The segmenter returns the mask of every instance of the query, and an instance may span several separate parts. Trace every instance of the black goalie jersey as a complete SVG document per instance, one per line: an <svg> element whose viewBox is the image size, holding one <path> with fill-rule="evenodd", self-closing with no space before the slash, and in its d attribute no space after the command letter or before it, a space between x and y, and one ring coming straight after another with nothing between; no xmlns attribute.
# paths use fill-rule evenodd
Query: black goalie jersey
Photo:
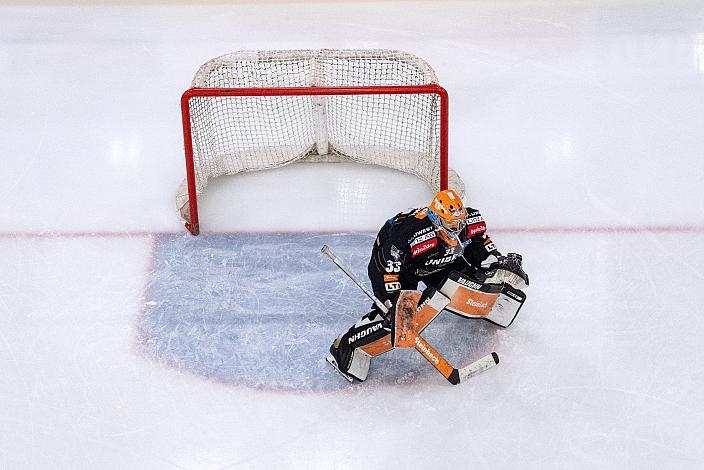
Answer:
<svg viewBox="0 0 704 470"><path fill-rule="evenodd" d="M383 302L388 299L393 299L399 290L416 289L421 280L427 287L438 286L451 270L466 272L470 269L467 263L475 269L491 254L500 256L492 241L486 234L486 225L479 211L468 207L466 225L459 234L462 245L450 246L437 231L428 216L426 207L405 213L400 213L388 220L379 232L374 245L368 269L368 273L375 296ZM466 262L460 257L463 252Z"/></svg>

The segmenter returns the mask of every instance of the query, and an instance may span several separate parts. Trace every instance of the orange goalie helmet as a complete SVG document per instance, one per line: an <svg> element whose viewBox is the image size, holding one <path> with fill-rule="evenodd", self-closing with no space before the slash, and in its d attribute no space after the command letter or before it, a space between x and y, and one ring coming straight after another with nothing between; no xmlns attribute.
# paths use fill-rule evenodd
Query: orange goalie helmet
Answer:
<svg viewBox="0 0 704 470"><path fill-rule="evenodd" d="M467 212L461 199L457 193L452 189L449 189L438 192L428 207L428 216L431 221L443 240L452 246L456 245L460 243L459 234L466 225Z"/></svg>

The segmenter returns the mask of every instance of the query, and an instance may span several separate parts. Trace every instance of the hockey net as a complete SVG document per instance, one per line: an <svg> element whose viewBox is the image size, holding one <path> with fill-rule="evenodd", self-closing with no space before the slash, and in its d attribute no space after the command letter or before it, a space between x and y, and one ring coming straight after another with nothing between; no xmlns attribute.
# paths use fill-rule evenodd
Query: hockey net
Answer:
<svg viewBox="0 0 704 470"><path fill-rule="evenodd" d="M457 175L447 167L447 92L438 85L435 73L425 61L407 53L385 50L296 50L238 52L213 59L201 66L181 100L187 175L177 194L178 210L188 229L195 235L199 232L197 197L203 193L210 179L225 175L275 168L298 161L334 162L347 161L384 166L416 175L435 190L451 187L463 195L464 185Z"/></svg>

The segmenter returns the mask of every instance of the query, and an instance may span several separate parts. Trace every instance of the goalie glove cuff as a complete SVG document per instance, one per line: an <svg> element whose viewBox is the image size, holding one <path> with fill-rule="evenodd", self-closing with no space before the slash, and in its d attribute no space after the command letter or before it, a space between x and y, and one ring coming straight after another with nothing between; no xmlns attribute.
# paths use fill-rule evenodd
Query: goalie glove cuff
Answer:
<svg viewBox="0 0 704 470"><path fill-rule="evenodd" d="M526 288L529 284L529 278L522 268L522 255L515 253L508 253L507 255L498 257L497 261L490 265L485 274L486 278L483 282L494 284L506 283L516 289L520 290Z"/></svg>
<svg viewBox="0 0 704 470"><path fill-rule="evenodd" d="M481 264L481 268L485 269L486 270L491 269L493 265L499 261L499 259L496 255L492 254L490 254Z"/></svg>

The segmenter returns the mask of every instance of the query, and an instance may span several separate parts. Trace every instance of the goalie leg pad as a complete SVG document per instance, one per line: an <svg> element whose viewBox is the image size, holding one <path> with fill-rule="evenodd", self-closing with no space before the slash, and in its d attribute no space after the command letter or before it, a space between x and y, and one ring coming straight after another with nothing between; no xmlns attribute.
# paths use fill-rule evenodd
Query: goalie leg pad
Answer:
<svg viewBox="0 0 704 470"><path fill-rule="evenodd" d="M470 318L484 318L489 315L502 290L502 286L493 284L482 284L456 271L452 271L444 283L440 286L440 292L450 299L450 303L445 307L452 312Z"/></svg>
<svg viewBox="0 0 704 470"><path fill-rule="evenodd" d="M392 341L392 337L391 333L388 333L383 336L379 338L368 344L359 347L360 350L364 351L367 355L371 357L375 357L393 349Z"/></svg>
<svg viewBox="0 0 704 470"><path fill-rule="evenodd" d="M352 327L345 333L341 339L345 346L353 349L362 348L369 356L373 357L378 355L391 349L391 324L379 311L374 310L363 317Z"/></svg>
<svg viewBox="0 0 704 470"><path fill-rule="evenodd" d="M394 340L394 347L405 348L416 348L415 339L417 334L423 331L437 316L450 301L447 297L442 294L435 289L431 287L422 292L413 290L401 291L394 310L393 336Z"/></svg>
<svg viewBox="0 0 704 470"><path fill-rule="evenodd" d="M334 341L330 349L330 355L325 359L331 364L342 374L349 379L353 378L363 382L367 378L371 357L378 355L391 349L391 324L379 311L374 310L368 314L364 316L344 334Z"/></svg>
<svg viewBox="0 0 704 470"><path fill-rule="evenodd" d="M390 322L384 317L380 311L373 310L365 315L358 321L343 335L342 339L346 346L353 348L357 348L369 344L391 332L391 327Z"/></svg>
<svg viewBox="0 0 704 470"><path fill-rule="evenodd" d="M429 287L424 291L420 301L416 315L415 327L417 332L421 333L437 316L450 302L450 299L442 293L433 287Z"/></svg>
<svg viewBox="0 0 704 470"><path fill-rule="evenodd" d="M394 319L392 328L393 334L393 346L400 348L410 348L414 347L413 339L415 336L415 317L421 295L421 291L406 290L408 291L401 291L396 302L392 318Z"/></svg>
<svg viewBox="0 0 704 470"><path fill-rule="evenodd" d="M370 365L371 357L362 348L358 348L352 351L352 358L347 373L361 382L365 380L367 377Z"/></svg>
<svg viewBox="0 0 704 470"><path fill-rule="evenodd" d="M489 314L485 319L490 322L505 328L512 324L526 299L526 295L522 291L505 284L500 295Z"/></svg>

